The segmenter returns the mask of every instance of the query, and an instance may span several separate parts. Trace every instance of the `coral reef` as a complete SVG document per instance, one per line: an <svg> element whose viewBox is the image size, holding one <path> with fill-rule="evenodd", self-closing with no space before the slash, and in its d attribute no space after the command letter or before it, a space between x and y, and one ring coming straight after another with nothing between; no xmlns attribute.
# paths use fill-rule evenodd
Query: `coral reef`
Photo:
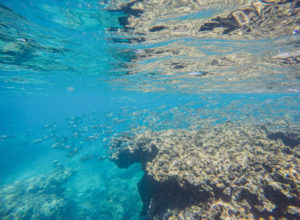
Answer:
<svg viewBox="0 0 300 220"><path fill-rule="evenodd" d="M129 169L121 171L110 162L105 168L101 166L93 167L86 166L80 169L77 167L72 169L64 167L58 160L52 161L55 171L23 179L18 178L18 180L1 185L0 194L0 219L5 220L18 219L22 220L29 219L35 220L48 219L73 220L122 219L134 220L139 218L139 214L142 209L142 205L136 185L142 176L140 166L133 166ZM105 170L105 172L99 172L99 168Z"/></svg>
<svg viewBox="0 0 300 220"><path fill-rule="evenodd" d="M68 215L70 207L70 205L65 198L63 193L64 191L63 186L73 174L72 170L65 169L60 167L49 175L42 175L33 177L23 180L19 180L11 184L2 186L0 192L0 218L4 220L7 219L31 219L35 220L42 219L69 219Z"/></svg>
<svg viewBox="0 0 300 220"><path fill-rule="evenodd" d="M299 167L300 161L299 128L288 134L269 131L267 126L256 126L251 124L227 122L223 124L203 126L200 130L168 130L154 131L147 129L132 133L128 132L113 138L110 146L111 154L110 159L120 167L127 167L133 163L140 162L144 168L145 174L139 185L139 189L144 205L144 215L148 216L153 219L208 219L273 218L284 217L290 219L296 219L299 214L299 206L300 180Z"/></svg>

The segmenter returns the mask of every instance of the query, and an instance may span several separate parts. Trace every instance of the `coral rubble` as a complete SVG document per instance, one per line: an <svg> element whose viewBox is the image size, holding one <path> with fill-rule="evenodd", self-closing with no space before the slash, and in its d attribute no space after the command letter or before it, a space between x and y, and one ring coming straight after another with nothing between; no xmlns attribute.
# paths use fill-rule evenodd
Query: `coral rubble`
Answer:
<svg viewBox="0 0 300 220"><path fill-rule="evenodd" d="M295 219L299 214L300 175L299 171L300 157L299 132L290 137L294 142L289 142L285 140L289 136L282 133L273 133L264 126L256 126L248 124L227 122L213 126L205 126L199 130L165 130L159 131L145 130L132 134L128 132L114 138L110 146L111 154L110 158L120 167L127 167L133 163L140 162L144 168L145 174L139 185L139 189L144 205L144 215L154 219L220 219L276 218L284 217L290 219ZM293 143L290 147L287 143Z"/></svg>

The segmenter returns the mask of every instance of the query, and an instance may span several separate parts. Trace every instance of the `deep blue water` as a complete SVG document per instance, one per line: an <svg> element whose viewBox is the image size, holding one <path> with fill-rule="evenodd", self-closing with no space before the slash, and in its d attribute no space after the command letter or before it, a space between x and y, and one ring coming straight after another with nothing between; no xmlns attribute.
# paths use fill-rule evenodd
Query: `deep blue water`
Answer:
<svg viewBox="0 0 300 220"><path fill-rule="evenodd" d="M0 168L0 186L12 185L14 189L10 192L12 197L28 187L23 181L30 179L32 186L40 175L47 177L59 169L72 169L75 173L61 185L63 189L55 194L58 198L62 197L71 208L68 212L68 216L60 216L63 210L49 211L45 219L139 219L142 205L137 186L143 174L141 166L137 164L127 169L120 169L107 158L107 154L109 139L120 132L143 126L156 130L173 128L196 129L198 120L213 124L222 123L226 121L250 121L256 124L262 124L287 119L298 126L300 118L299 79L287 86L268 92L258 82L257 87L241 85L241 89L229 90L238 84L220 84L219 77L215 79L220 90L214 88L214 80L209 81L186 78L180 79L179 85L170 81L179 79L152 73L153 77L162 78L158 83L148 75L139 65L155 62L155 58L143 61L133 68L130 64L138 50L162 47L173 43L171 41L142 45L136 44L118 44L110 40L117 34L107 31L111 27L119 27L118 17L123 16L122 12L107 12L109 1L83 0L72 1L40 0L25 0L21 2L12 0L0 0ZM217 44L225 50L221 55L237 51L259 52L258 47L250 47L257 41L229 41L222 39L186 39L185 43L201 48L210 56L221 53L204 47L208 44ZM24 216L26 212L16 211L24 205L16 200L9 219L40 219ZM176 20L193 19L212 16L214 9L210 9L200 13L178 16ZM276 80L285 82L285 76L279 76ZM25 200L29 207L33 201L26 197ZM37 200L34 202L41 206L46 202ZM129 74L135 69L140 74ZM197 88L200 85L206 85L206 89ZM191 89L184 89L186 85L191 85ZM283 39L274 39L277 48L277 42ZM261 40L257 42L269 46ZM19 185L14 181L22 181ZM0 206L8 205L1 202Z"/></svg>

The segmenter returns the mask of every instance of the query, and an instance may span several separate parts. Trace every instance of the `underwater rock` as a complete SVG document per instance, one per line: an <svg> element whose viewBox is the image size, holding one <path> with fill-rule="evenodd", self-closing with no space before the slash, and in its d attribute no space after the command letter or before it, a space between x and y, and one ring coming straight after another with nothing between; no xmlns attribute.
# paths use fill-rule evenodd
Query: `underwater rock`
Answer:
<svg viewBox="0 0 300 220"><path fill-rule="evenodd" d="M10 184L2 186L0 190L0 219L33 219L37 220L40 219L66 219L67 214L70 207L67 201L64 197L64 191L63 186L74 173L72 170L61 168L56 170L49 175L42 175L23 180L20 180Z"/></svg>
<svg viewBox="0 0 300 220"><path fill-rule="evenodd" d="M142 132L133 134L128 133L113 138L110 148L111 152L110 159L120 167L128 167L130 164L140 162L143 167L145 174L139 185L139 190L144 206L144 214L153 219L223 219L227 218L238 219L242 218L251 219L274 217L276 219L283 217L290 219L297 218L299 204L300 181L299 166L300 162L299 145L293 146L287 146L281 138L271 138L265 127L246 124L228 122L214 126L205 126L199 130L166 130L158 131L146 130Z"/></svg>

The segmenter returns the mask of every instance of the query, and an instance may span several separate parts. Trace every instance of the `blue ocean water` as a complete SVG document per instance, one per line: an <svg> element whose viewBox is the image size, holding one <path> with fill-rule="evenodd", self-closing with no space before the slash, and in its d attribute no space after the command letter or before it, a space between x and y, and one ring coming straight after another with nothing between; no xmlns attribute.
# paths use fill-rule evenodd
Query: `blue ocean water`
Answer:
<svg viewBox="0 0 300 220"><path fill-rule="evenodd" d="M137 185L144 174L141 164L135 164L126 169L119 169L108 157L109 141L119 133L145 127L158 131L168 129L198 129L203 122L214 125L230 121L241 121L261 125L285 120L297 126L300 120L299 77L293 77L298 67L283 66L281 70L276 66L257 64L255 71L249 75L241 74L239 80L235 80L235 71L241 69L242 65L232 62L223 75L221 66L211 79L200 78L213 71L209 65L195 68L191 61L206 59L202 57L224 56L231 54L257 54L258 60L262 53L278 54L278 48L282 45L279 54L289 50L289 46L281 42L296 42L299 36L291 35L271 39L254 39L230 40L226 39L182 37L149 41L143 44L128 41L126 34L109 30L123 27L120 18L126 16L126 11L108 9L112 5L117 5L118 1L74 0L63 1L49 0L0 0L0 185L2 189L0 193L0 219L140 219L143 206ZM179 47L178 54L185 50L178 46L187 47L191 54L170 55L136 58L151 50L166 50L175 44ZM185 13L172 19L178 22L190 19L200 19L213 16L219 9L209 8L201 12ZM163 65L172 61L175 71L172 75L159 73L171 71ZM190 62L190 67L181 71L180 60ZM262 70L266 75L254 74ZM194 49L203 55L200 59Z"/></svg>

